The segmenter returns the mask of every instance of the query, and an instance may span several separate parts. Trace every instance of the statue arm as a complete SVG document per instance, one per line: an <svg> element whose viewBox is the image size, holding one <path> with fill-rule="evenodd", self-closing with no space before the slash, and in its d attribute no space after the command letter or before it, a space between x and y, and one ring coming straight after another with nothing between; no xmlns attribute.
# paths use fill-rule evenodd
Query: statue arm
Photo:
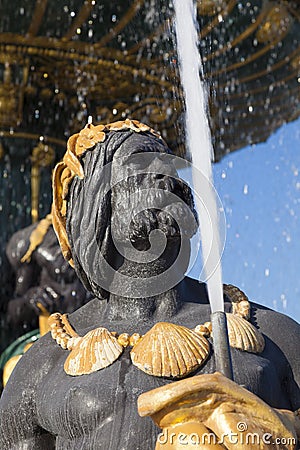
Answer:
<svg viewBox="0 0 300 450"><path fill-rule="evenodd" d="M40 347L38 342L22 356L14 370L2 394L0 401L0 446L1 450L55 450L55 437L43 429L39 422L39 416L36 401L38 386L43 385L43 379L49 369L49 361L44 362L39 356L39 352L34 351L36 346Z"/></svg>
<svg viewBox="0 0 300 450"><path fill-rule="evenodd" d="M4 450L29 450L27 449L34 450L55 450L55 442L54 438L47 433L45 433L40 435L36 435L31 438L27 438L16 441L10 439L4 440L0 439L1 447ZM5 432L7 435L7 431L2 431Z"/></svg>
<svg viewBox="0 0 300 450"><path fill-rule="evenodd" d="M33 265L29 265L25 263L16 270L15 295L19 296L23 296L32 285L36 278L36 273L35 269Z"/></svg>
<svg viewBox="0 0 300 450"><path fill-rule="evenodd" d="M14 387L12 393L10 387L5 388L0 404L0 448L3 450L55 450L55 438L40 427L37 423L37 418L32 406L32 399L28 399L28 391L22 398L18 397Z"/></svg>
<svg viewBox="0 0 300 450"><path fill-rule="evenodd" d="M21 260L24 255L25 254L30 243L30 235L36 226L35 224L34 224L13 234L8 243L6 247L6 255L12 268L16 275L15 295L20 296L24 295L26 292L32 285L35 281L38 275L37 265L34 261L26 262L22 263Z"/></svg>
<svg viewBox="0 0 300 450"><path fill-rule="evenodd" d="M273 409L257 396L216 372L212 374L203 374L172 383L141 394L138 400L138 410L141 417L150 416L162 430L158 438L156 450L172 449L176 450L184 440L187 449L195 448L195 444L201 445L201 449L215 449L240 450L256 448L266 450L274 443L278 444L277 448L296 449L300 425L299 417L290 411L278 410ZM280 445L288 443L285 447ZM170 446L165 446L166 442Z"/></svg>
<svg viewBox="0 0 300 450"><path fill-rule="evenodd" d="M36 224L33 224L14 233L9 240L6 247L6 255L11 265L15 270L22 265L21 261L20 261L26 252L30 244L30 236L32 232L36 227Z"/></svg>
<svg viewBox="0 0 300 450"><path fill-rule="evenodd" d="M288 317L280 313L267 309L258 309L255 312L256 321L259 328L268 338L272 340L282 353L286 361L286 372L282 377L282 382L285 386L291 404L291 408L294 412L300 408L300 359L299 355L300 341L300 324Z"/></svg>
<svg viewBox="0 0 300 450"><path fill-rule="evenodd" d="M288 360L291 371L289 371L287 383L287 389L291 405L293 411L300 411L300 359L299 355L300 341L300 325L291 319L286 317L287 323L285 324L283 329L287 329L286 333L287 333L286 339L281 346L281 348L287 360Z"/></svg>

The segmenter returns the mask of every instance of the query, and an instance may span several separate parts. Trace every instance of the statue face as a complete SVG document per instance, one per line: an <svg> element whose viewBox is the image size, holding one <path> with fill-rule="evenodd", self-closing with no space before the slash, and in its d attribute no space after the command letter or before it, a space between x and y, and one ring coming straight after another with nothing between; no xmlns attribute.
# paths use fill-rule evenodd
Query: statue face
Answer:
<svg viewBox="0 0 300 450"><path fill-rule="evenodd" d="M111 174L112 190L112 232L115 239L132 244L138 250L148 250L151 246L149 240L150 235L156 230L156 239L159 239L159 233L163 234L165 238L178 240L183 237L191 237L197 229L192 197L189 187L179 178L171 157L168 153L138 151L130 152L130 148L126 153L117 151L114 157Z"/></svg>
<svg viewBox="0 0 300 450"><path fill-rule="evenodd" d="M179 179L172 161L173 156L169 154L167 148L160 139L146 134L134 133L130 134L114 133L103 144L85 155L82 162L86 176L82 180L75 178L71 183L67 214L67 229L73 257L77 271L88 289L92 289L97 296L103 291L124 295L124 287L127 282L128 289L127 296L139 298L145 295L145 277L153 266L157 267L168 266L173 268L164 276L164 292L179 282L177 274L183 277L188 264L190 252L189 239L197 229L197 223L190 188ZM121 274L120 268L126 260L130 264L135 276L134 290L129 276ZM148 291L153 295L160 293L162 284L149 276ZM156 285L160 285L160 289L156 290ZM139 284L136 274L141 279Z"/></svg>

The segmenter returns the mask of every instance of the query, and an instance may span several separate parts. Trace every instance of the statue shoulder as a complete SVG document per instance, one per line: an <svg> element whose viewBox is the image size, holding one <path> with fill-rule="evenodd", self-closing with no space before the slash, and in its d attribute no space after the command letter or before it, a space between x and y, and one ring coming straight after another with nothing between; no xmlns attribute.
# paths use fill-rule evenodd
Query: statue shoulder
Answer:
<svg viewBox="0 0 300 450"><path fill-rule="evenodd" d="M6 254L10 264L14 267L21 265L21 259L27 251L30 241L30 236L37 225L33 224L16 232L10 238L6 247Z"/></svg>
<svg viewBox="0 0 300 450"><path fill-rule="evenodd" d="M277 336L281 334L299 339L300 339L300 324L293 319L284 314L258 304L251 302L251 311L252 319L257 326L268 336L270 335L270 337Z"/></svg>
<svg viewBox="0 0 300 450"><path fill-rule="evenodd" d="M30 448L32 450L54 448L54 438L49 435L40 425L37 413L37 400L40 388L51 371L52 367L57 363L57 352L49 334L38 340L22 357L17 364L6 385L0 400L0 448L3 450Z"/></svg>
<svg viewBox="0 0 300 450"><path fill-rule="evenodd" d="M101 325L103 321L103 318L107 303L105 299L94 298L87 303L68 316L71 325L75 328L77 332L79 332L88 328L94 328Z"/></svg>
<svg viewBox="0 0 300 450"><path fill-rule="evenodd" d="M284 356L292 370L293 377L300 388L300 358L299 354L300 342L300 324L291 318L283 314L256 304L251 303L252 321L259 330L277 346Z"/></svg>

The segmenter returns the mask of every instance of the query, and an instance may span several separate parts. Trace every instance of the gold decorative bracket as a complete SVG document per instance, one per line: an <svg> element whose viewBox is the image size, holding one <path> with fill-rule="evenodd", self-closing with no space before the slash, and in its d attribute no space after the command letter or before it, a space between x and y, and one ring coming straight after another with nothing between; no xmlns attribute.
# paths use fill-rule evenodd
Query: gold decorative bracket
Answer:
<svg viewBox="0 0 300 450"><path fill-rule="evenodd" d="M31 159L32 163L31 176L31 214L33 223L37 222L39 217L39 200L40 178L40 169L49 166L54 162L55 156L55 152L53 148L45 143L39 142L37 146L33 149Z"/></svg>
<svg viewBox="0 0 300 450"><path fill-rule="evenodd" d="M23 117L23 109L24 89L28 80L29 62L29 58L21 58L16 54L9 54L0 52L0 65L3 69L3 76L0 80L0 125L3 127L19 126Z"/></svg>

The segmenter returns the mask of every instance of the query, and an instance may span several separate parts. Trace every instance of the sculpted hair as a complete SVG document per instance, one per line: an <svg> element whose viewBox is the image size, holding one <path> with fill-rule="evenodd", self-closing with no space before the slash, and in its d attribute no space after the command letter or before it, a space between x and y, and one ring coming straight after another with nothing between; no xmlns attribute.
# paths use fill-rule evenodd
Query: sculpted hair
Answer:
<svg viewBox="0 0 300 450"><path fill-rule="evenodd" d="M131 243L137 250L146 250L150 247L149 236L152 230L160 229L169 240L181 238L182 231L176 221L177 214L181 214L181 220L185 239L189 239L197 230L197 217L190 188L177 177L177 172L173 176L148 173L129 176L112 185L111 189L106 188L111 184L112 171L118 171L123 156L135 154L152 153L169 154L170 151L162 139L148 130L140 132L130 129L123 129L119 131L109 130L104 141L98 143L86 151L80 158L80 162L83 172L83 177L74 176L68 186L68 191L65 197L65 228L72 262L79 277L87 289L93 292L96 296L106 297L108 293L95 282L93 275L93 268L97 268L97 277L101 276L102 268L98 258L100 254L109 265L116 270L122 261L122 257L117 250L112 236L123 243ZM172 193L179 199L166 210L157 208L148 208L133 216L128 217L128 210L133 211L135 205L128 206L132 199L131 194L139 190L141 186L151 188L149 198L155 206L155 189L159 188ZM181 211L180 203L188 207ZM107 277L107 273L103 268L103 277ZM190 213L186 214L187 209Z"/></svg>

